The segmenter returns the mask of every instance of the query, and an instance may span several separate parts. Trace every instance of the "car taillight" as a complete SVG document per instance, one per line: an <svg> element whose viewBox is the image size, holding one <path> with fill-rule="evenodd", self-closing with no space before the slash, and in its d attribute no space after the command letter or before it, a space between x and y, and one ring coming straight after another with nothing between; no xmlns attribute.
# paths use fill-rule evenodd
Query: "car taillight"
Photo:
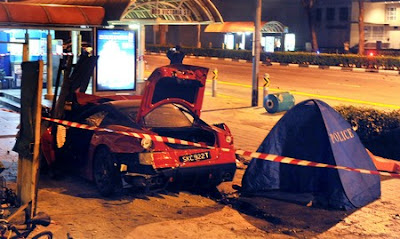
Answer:
<svg viewBox="0 0 400 239"><path fill-rule="evenodd" d="M227 143L229 143L229 145L232 141L232 137L228 135L229 136L225 136L227 137L225 138Z"/></svg>
<svg viewBox="0 0 400 239"><path fill-rule="evenodd" d="M148 150L152 148L153 144L152 140L150 139L143 138L141 141L141 146L146 150Z"/></svg>

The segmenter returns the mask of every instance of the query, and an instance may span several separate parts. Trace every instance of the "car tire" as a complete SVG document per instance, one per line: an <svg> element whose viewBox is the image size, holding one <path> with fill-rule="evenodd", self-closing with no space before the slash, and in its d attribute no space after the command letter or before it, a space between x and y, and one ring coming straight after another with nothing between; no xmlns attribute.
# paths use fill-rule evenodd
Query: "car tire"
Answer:
<svg viewBox="0 0 400 239"><path fill-rule="evenodd" d="M115 191L121 184L121 179L116 162L117 164L115 157L112 152L110 152L108 148L104 147L99 147L96 151L94 158L93 173L96 186L102 196L111 196Z"/></svg>

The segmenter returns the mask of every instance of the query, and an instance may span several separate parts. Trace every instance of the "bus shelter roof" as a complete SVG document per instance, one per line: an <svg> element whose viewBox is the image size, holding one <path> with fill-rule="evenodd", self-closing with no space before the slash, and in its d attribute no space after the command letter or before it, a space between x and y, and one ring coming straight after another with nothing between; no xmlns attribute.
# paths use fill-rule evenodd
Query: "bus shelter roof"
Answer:
<svg viewBox="0 0 400 239"><path fill-rule="evenodd" d="M79 27L83 25L88 26L97 26L101 25L104 17L104 10L102 7L90 6L80 6L58 5L54 5L22 3L8 3L2 2L0 5L0 26L5 27L15 27L28 26L32 27L39 26L58 27L71 26L75 26Z"/></svg>
<svg viewBox="0 0 400 239"><path fill-rule="evenodd" d="M216 23L208 25L205 29L205 32L220 32L229 33L248 32L254 32L254 22L248 21L245 22L225 22L221 24L222 23ZM266 23L262 22L262 25Z"/></svg>
<svg viewBox="0 0 400 239"><path fill-rule="evenodd" d="M103 23L104 25L111 24L126 24L137 23L146 25L167 24L173 25L192 24L208 24L218 22L223 22L223 18L211 0L8 0L11 2L45 4L75 5L88 6L95 6L104 7L105 13Z"/></svg>
<svg viewBox="0 0 400 239"><path fill-rule="evenodd" d="M254 22L225 22L221 23L214 23L209 25L205 28L205 32L220 32L229 33L250 32L254 32ZM271 21L269 22L261 22L262 27L261 29L261 33L284 33L286 27L281 23L277 21Z"/></svg>

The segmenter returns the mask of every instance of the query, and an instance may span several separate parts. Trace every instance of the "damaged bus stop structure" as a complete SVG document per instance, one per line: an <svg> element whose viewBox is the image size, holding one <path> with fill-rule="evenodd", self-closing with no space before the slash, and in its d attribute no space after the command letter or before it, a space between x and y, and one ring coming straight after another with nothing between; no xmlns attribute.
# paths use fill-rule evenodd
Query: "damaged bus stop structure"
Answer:
<svg viewBox="0 0 400 239"><path fill-rule="evenodd" d="M82 23L80 29L76 29L77 32L84 30L92 31L93 41L92 43L95 54L97 54L96 37L98 29L118 29L131 30L136 32L135 47L138 50L134 52L137 61L131 64L137 64L137 69L136 74L133 80L137 79L140 84L144 79L144 61L143 57L145 49L145 25L158 26L159 31L163 31L169 25L195 25L199 26L203 24L218 23L224 22L221 15L214 5L210 0L155 1L145 0L138 0L134 1L124 0L87 0L83 1L75 0L12 0L8 2L15 2L27 4L40 4L40 6L45 6L49 4L69 5L80 10L80 6L95 8L100 8L104 10L104 16L101 21L101 26ZM66 16L66 13L61 13L56 16L61 19ZM94 87L92 92L97 92L96 87ZM200 36L200 29L198 26L198 36ZM96 16L102 16L98 13L95 13ZM91 16L86 18L90 20ZM96 76L93 80L96 81Z"/></svg>
<svg viewBox="0 0 400 239"><path fill-rule="evenodd" d="M47 31L46 57L47 63L47 98L53 98L52 70L52 36L51 31L72 31L72 53L75 57L80 54L79 31L92 31L94 55L98 54L96 45L99 39L98 30L116 29L136 32L136 37L128 41L129 45L134 42L133 56L131 64L136 70L134 76L130 78L136 84L144 81L144 62L143 57L145 50L145 25L191 24L196 25L222 22L221 15L210 0L155 1L147 0L138 0L134 1L125 0L10 0L0 5L0 28L7 29L24 29L29 33L29 29L39 29ZM34 215L36 206L39 160L39 155L40 121L21 117L21 121L30 121L20 123L30 127L27 131L32 134L25 146L35 151L26 157L20 155L18 165L17 194L23 205L32 202L29 214ZM36 92L31 92L38 99L35 106L25 106L22 102L21 109L27 107L28 114L35 115L37 120L41 118L41 85ZM14 43L23 45L22 62L33 60L29 55L29 34L26 33L24 40L17 42L1 42L5 44ZM116 91L134 95L137 88L127 89L106 89L98 92L95 71L92 78L93 93L100 94L105 91ZM39 74L37 82L41 84L41 74ZM43 70L39 61L39 73ZM22 80L30 76L26 73Z"/></svg>

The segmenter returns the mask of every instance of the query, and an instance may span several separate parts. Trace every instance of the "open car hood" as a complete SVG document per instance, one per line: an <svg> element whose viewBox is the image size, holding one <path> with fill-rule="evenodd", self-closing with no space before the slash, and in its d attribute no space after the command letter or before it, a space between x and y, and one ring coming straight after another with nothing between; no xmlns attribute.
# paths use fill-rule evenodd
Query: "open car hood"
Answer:
<svg viewBox="0 0 400 239"><path fill-rule="evenodd" d="M208 72L208 68L179 64L174 64L155 69L146 82L144 93L138 116L139 121L148 113L157 106L167 103L178 103L185 106L198 116L200 116L203 100L206 80Z"/></svg>

